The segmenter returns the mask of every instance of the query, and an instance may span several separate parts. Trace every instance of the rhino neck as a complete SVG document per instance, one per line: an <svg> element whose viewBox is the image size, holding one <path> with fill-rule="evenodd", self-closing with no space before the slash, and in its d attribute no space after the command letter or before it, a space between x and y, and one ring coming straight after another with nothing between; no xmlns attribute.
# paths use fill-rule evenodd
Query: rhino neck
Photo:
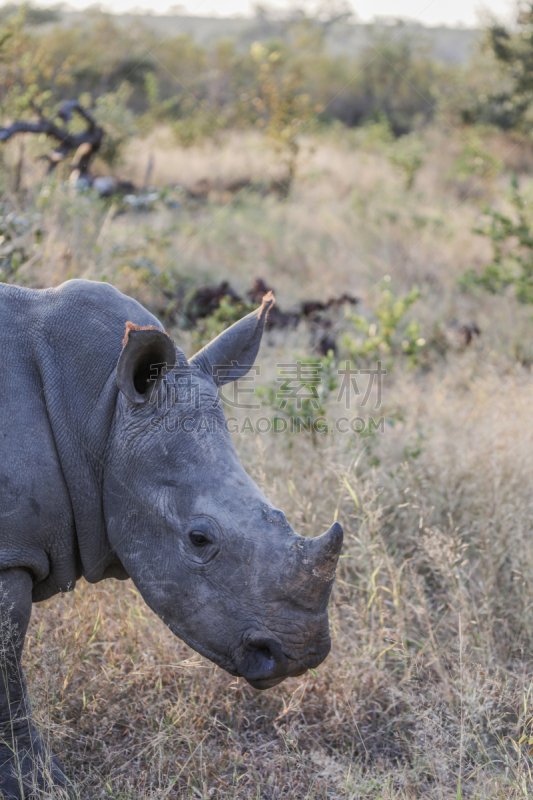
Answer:
<svg viewBox="0 0 533 800"><path fill-rule="evenodd" d="M126 320L131 320L140 325L161 324L137 302L123 295L109 285L76 280L67 282L57 289L41 293L38 316L40 330L34 344L48 418L52 429L64 479L70 496L78 551L77 558L81 573L88 582L96 582L106 577L128 578L117 556L110 547L103 511L102 488L107 449L117 401L116 366L121 349Z"/></svg>

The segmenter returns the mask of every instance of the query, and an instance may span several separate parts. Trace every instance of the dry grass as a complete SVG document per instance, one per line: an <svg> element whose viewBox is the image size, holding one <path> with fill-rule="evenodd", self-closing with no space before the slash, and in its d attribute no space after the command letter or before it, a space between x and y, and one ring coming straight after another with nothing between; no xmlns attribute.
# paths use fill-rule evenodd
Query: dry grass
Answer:
<svg viewBox="0 0 533 800"><path fill-rule="evenodd" d="M337 434L315 445L308 437L235 436L241 458L257 482L305 536L324 531L336 510L346 529L346 543L331 608L333 649L317 675L289 681L263 695L221 672L177 641L147 608L132 585L109 581L94 587L81 582L73 596L58 597L34 609L25 660L38 721L75 782L80 798L183 798L407 800L431 799L526 800L533 790L528 754L516 744L530 718L533 660L533 430L531 374L516 358L530 349L531 311L509 299L460 294L456 277L488 256L487 244L470 232L484 201L503 196L509 173L473 180L472 198L451 174L461 141L434 131L427 134L431 148L411 194L382 152L323 141L305 155L293 196L286 202L244 194L225 205L211 203L146 214L111 215L104 203L58 187L40 200L45 230L44 240L19 278L33 285L56 283L72 275L104 276L156 308L160 298L157 269L185 282L227 278L241 291L259 274L275 286L281 307L302 298L353 290L372 303L377 280L389 273L399 293L418 283L423 295L413 310L430 342L437 328L474 319L483 331L478 343L463 352L434 353L424 370L408 371L402 363L386 380L384 410L386 433L366 438ZM169 152L173 180L184 182L204 177L217 163L210 150L204 161ZM304 347L305 336L272 337L260 356L267 365ZM513 141L487 143L511 160ZM220 164L238 163L238 149L221 154ZM134 262L139 256L151 262L152 273ZM187 348L187 333L176 328L176 338Z"/></svg>

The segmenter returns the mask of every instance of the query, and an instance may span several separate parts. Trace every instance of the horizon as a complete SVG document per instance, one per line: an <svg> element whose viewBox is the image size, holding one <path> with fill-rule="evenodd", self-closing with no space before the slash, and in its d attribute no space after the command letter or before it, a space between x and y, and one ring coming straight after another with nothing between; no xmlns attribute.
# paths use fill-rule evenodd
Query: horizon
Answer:
<svg viewBox="0 0 533 800"><path fill-rule="evenodd" d="M347 3L353 10L352 22L363 24L374 23L389 24L395 20L401 20L408 24L418 23L428 27L477 28L485 24L491 16L506 22L511 22L516 4L511 0L466 0L462 3L457 0L403 0L399 3L394 0L361 0L356 3ZM259 3L248 0L187 0L178 4L164 0L156 0L145 7L142 3L133 3L129 0L110 0L106 2L96 3L86 0L69 0L64 6L66 11L83 11L95 6L114 14L150 14L158 16L166 15L215 18L252 18ZM268 10L281 13L302 7L312 13L320 6L324 7L324 3L306 1L299 3L295 0L276 0L261 5ZM38 6L52 6L57 4L39 2ZM339 5L333 0L331 8Z"/></svg>

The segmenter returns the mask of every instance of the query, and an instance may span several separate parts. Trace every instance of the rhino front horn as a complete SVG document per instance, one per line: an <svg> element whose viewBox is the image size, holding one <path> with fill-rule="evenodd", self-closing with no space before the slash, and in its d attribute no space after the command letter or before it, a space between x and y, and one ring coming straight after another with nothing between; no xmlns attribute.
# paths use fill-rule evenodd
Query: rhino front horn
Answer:
<svg viewBox="0 0 533 800"><path fill-rule="evenodd" d="M312 572L315 577L327 582L332 581L335 575L336 568L343 542L343 530L341 525L336 521L327 532L316 538L311 541L310 552L308 556L312 562Z"/></svg>

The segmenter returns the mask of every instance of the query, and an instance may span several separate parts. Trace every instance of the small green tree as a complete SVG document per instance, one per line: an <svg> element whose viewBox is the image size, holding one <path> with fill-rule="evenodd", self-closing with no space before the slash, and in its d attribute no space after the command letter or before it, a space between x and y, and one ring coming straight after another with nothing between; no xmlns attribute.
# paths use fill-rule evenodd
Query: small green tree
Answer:
<svg viewBox="0 0 533 800"><path fill-rule="evenodd" d="M423 165L427 147L418 134L413 132L399 138L389 147L388 154L389 161L403 174L405 181L405 189L410 190L413 188L417 173Z"/></svg>
<svg viewBox="0 0 533 800"><path fill-rule="evenodd" d="M338 388L338 365L331 351L328 355L319 357L309 356L294 361L294 374L284 374L283 368L278 368L278 375L275 386L261 386L256 389L256 394L262 402L273 410L273 431L286 430L286 426L277 426L277 420L289 423L290 431L310 433L316 444L318 434L329 434L329 427L326 420L328 402Z"/></svg>
<svg viewBox="0 0 533 800"><path fill-rule="evenodd" d="M474 95L462 110L462 116L465 122L486 122L507 130L516 129L530 134L533 117L533 2L520 2L514 28L494 23L485 30L485 48L493 57L498 69L500 79L494 89Z"/></svg>
<svg viewBox="0 0 533 800"><path fill-rule="evenodd" d="M463 287L480 286L492 294L501 294L512 285L517 300L522 303L533 303L533 216L530 204L520 191L517 178L513 175L510 191L510 201L514 213L506 214L488 206L484 210L486 221L473 231L489 238L493 249L492 259L479 273L474 270L467 271L462 277L460 282Z"/></svg>
<svg viewBox="0 0 533 800"><path fill-rule="evenodd" d="M405 135L434 116L438 96L437 92L440 76L445 70L437 65L428 55L425 47L419 36L410 35L399 22L400 31L392 37L390 30L378 27L371 37L371 44L361 52L357 59L355 74L349 84L332 103L339 117L351 126L384 116L388 121L395 136Z"/></svg>
<svg viewBox="0 0 533 800"><path fill-rule="evenodd" d="M117 164L126 141L137 131L132 111L127 107L133 87L125 80L112 92L99 92L94 100L92 93L84 92L78 100L61 101L75 83L76 63L74 42L71 31L65 33L65 44L68 55L58 46L57 37L51 40L57 46L49 47L51 39L28 32L26 25L26 12L23 6L18 15L10 18L0 30L0 141L6 141L20 133L42 134L55 143L54 149L46 154L50 170L70 153L74 154L72 167L86 173L89 169L89 163L96 153L112 167Z"/></svg>
<svg viewBox="0 0 533 800"><path fill-rule="evenodd" d="M291 61L286 47L273 45L269 47L257 42L252 45L251 54L258 67L256 96L250 98L254 111L255 125L263 130L284 164L285 175L280 184L280 192L284 197L289 195L296 174L298 158L300 150L299 134L308 127L315 115L321 111L321 106L316 105L305 88L305 80L301 65Z"/></svg>
<svg viewBox="0 0 533 800"><path fill-rule="evenodd" d="M466 135L463 141L460 154L456 159L449 176L464 179L473 176L479 178L496 177L502 169L502 162L497 158L488 150L486 145L476 128L472 128Z"/></svg>
<svg viewBox="0 0 533 800"><path fill-rule="evenodd" d="M98 96L92 105L91 113L104 130L105 134L98 155L104 161L111 167L117 166L121 161L124 149L129 139L137 133L137 123L133 113L128 107L128 101L132 92L132 87L128 82L124 82L115 91ZM90 97L86 97L87 103L90 104Z"/></svg>
<svg viewBox="0 0 533 800"><path fill-rule="evenodd" d="M8 19L6 23L0 26L0 119L15 119L38 108L44 113L50 112L58 100L53 90L63 89L72 83L69 59L65 59L64 63L60 65L56 64L41 38L28 32L26 28L26 8L22 6L18 14Z"/></svg>
<svg viewBox="0 0 533 800"><path fill-rule="evenodd" d="M369 360L382 360L390 369L397 355L406 355L413 367L417 364L421 352L427 343L421 335L420 325L415 319L405 323L404 318L408 310L420 296L420 290L415 287L406 295L395 296L388 286L386 280L379 285L380 295L371 319L349 312L347 318L354 328L343 336L343 344L354 361Z"/></svg>

